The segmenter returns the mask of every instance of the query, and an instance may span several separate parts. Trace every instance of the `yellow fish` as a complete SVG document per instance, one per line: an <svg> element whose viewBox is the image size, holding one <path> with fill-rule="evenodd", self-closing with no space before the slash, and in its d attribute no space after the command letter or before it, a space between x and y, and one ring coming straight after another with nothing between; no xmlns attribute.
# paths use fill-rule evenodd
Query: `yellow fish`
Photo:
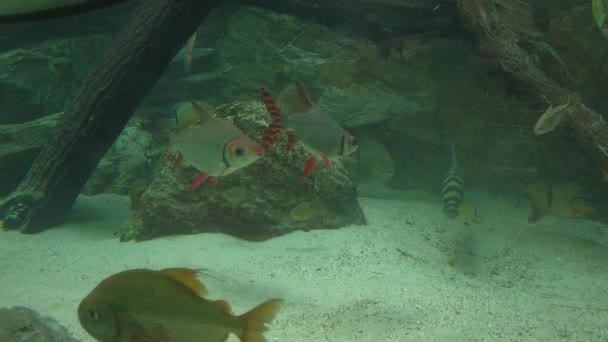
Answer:
<svg viewBox="0 0 608 342"><path fill-rule="evenodd" d="M540 182L520 187L520 190L528 196L530 200L532 208L528 221L530 223L534 223L538 221L545 215L549 215L566 218L581 217L586 215L593 211L593 207L589 205L581 198L582 190L578 184L574 183L563 183L553 184L550 182Z"/></svg>
<svg viewBox="0 0 608 342"><path fill-rule="evenodd" d="M266 342L263 333L266 329L265 325L273 319L282 303L282 299L271 299L259 305L250 311L239 316L233 315L227 302L220 300L213 301L203 298L206 293L204 285L196 278L197 270L185 268L171 268L158 271L146 269L136 269L120 272L105 279L86 296L78 307L78 318L83 328L98 341L105 342L196 342L224 342L230 334L235 334L242 342Z"/></svg>
<svg viewBox="0 0 608 342"><path fill-rule="evenodd" d="M541 135L553 131L560 123L563 117L567 111L570 105L570 101L566 103L555 107L551 105L549 107L541 116L538 120L534 128L534 134Z"/></svg>

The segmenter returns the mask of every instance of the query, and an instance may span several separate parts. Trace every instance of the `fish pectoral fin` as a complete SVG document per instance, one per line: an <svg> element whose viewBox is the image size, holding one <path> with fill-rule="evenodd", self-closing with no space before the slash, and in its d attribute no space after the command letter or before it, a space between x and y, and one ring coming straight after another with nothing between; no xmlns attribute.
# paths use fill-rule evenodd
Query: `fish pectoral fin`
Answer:
<svg viewBox="0 0 608 342"><path fill-rule="evenodd" d="M189 289L197 295L202 296L207 296L207 291L204 285L197 277L197 276L201 270L197 269L183 268L169 268L159 271L169 277L177 281Z"/></svg>
<svg viewBox="0 0 608 342"><path fill-rule="evenodd" d="M221 311L230 314L232 314L232 310L228 302L227 302L223 300L216 300L214 301L213 302L214 306L220 310Z"/></svg>
<svg viewBox="0 0 608 342"><path fill-rule="evenodd" d="M331 171L332 169L332 164L330 160L327 156L323 155L322 157L325 165L328 171Z"/></svg>
<svg viewBox="0 0 608 342"><path fill-rule="evenodd" d="M313 155L308 158L305 164L305 167L303 172L301 176L301 180L304 180L311 174L315 167L317 162L317 158Z"/></svg>
<svg viewBox="0 0 608 342"><path fill-rule="evenodd" d="M191 192L204 183L208 176L206 173L203 172L202 171L187 189L186 191Z"/></svg>
<svg viewBox="0 0 608 342"><path fill-rule="evenodd" d="M263 334L266 330L266 325L272 321L277 313L283 301L282 299L271 299L257 306L248 312L238 317L245 321L244 331L239 335L239 339L243 342L264 342L266 340Z"/></svg>

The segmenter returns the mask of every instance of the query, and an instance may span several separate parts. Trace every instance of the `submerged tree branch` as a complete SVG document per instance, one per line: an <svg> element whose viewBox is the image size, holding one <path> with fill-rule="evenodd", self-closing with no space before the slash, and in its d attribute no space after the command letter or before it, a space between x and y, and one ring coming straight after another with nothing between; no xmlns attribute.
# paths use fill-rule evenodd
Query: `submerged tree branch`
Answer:
<svg viewBox="0 0 608 342"><path fill-rule="evenodd" d="M167 68L171 60L199 26L208 13L220 1L182 0L157 0L141 2L111 49L85 82L80 92L60 119L54 136L41 152L20 185L0 206L4 229L20 229L25 233L34 233L60 222L70 210L76 198L101 159L128 122L132 114Z"/></svg>
<svg viewBox="0 0 608 342"><path fill-rule="evenodd" d="M539 68L535 64L527 52L518 45L518 38L515 33L505 26L501 20L493 1L489 0L460 0L461 12L473 32L477 34L480 40L491 47L502 67L520 81L527 85L549 104L555 105L570 102L568 112L570 120L567 120L574 130L581 146L601 170L608 170L608 124L602 115L585 105L580 95L563 87Z"/></svg>

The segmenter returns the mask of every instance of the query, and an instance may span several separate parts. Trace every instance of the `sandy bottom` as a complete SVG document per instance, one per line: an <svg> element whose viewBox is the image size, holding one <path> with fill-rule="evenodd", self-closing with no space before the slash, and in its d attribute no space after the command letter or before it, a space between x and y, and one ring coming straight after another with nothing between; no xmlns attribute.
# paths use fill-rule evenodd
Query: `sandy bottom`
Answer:
<svg viewBox="0 0 608 342"><path fill-rule="evenodd" d="M221 234L206 234L161 238L146 242L119 243L114 234L129 217L127 198L108 195L80 198L69 223L37 235L22 235L15 232L0 233L0 307L19 305L30 307L61 322L80 340L91 341L79 325L75 312L78 303L100 280L113 273L131 268L161 268L175 266L207 268L212 276L203 280L210 291L210 297L228 299L236 313L240 313L269 298L282 297L286 302L266 335L272 341L608 341L608 228L596 222L545 217L536 225L527 224L527 208L515 208L514 201L493 199L482 194L471 194L478 205L482 220L480 224L465 225L461 219L450 220L443 216L438 200L406 192L400 200L360 198L370 224L331 231L299 232L261 243L241 241Z"/></svg>

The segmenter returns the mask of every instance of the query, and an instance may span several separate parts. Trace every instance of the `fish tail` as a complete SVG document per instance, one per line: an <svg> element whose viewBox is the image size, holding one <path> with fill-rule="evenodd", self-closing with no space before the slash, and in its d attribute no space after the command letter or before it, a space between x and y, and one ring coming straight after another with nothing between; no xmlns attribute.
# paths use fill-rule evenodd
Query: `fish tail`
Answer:
<svg viewBox="0 0 608 342"><path fill-rule="evenodd" d="M460 170L457 166L453 165L448 171L444 180L442 189L443 211L449 218L455 218L459 212L459 207L463 200L464 191L463 193L464 184L462 172Z"/></svg>
<svg viewBox="0 0 608 342"><path fill-rule="evenodd" d="M263 134L262 141L262 145L264 149L269 150L279 137L281 132L281 116L280 112L275 103L272 97L266 89L262 87L261 92L262 100L271 118L271 122Z"/></svg>
<svg viewBox="0 0 608 342"><path fill-rule="evenodd" d="M263 335L266 330L266 324L271 322L274 318L280 307L283 301L282 299L271 299L257 306L248 312L240 316L239 317L245 321L245 327L241 336L239 337L241 342L265 342L267 341Z"/></svg>

